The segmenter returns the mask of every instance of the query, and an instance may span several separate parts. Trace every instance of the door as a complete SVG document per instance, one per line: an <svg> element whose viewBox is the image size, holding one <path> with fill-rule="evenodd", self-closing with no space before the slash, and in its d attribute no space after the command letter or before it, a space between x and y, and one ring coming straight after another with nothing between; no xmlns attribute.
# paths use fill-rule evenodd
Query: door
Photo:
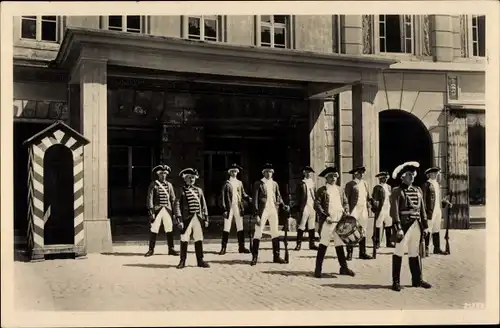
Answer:
<svg viewBox="0 0 500 328"><path fill-rule="evenodd" d="M67 244L74 244L74 205L73 182L73 155L71 150L65 146L61 145L55 145L46 150L44 161L44 219L45 223L44 230L44 245Z"/></svg>

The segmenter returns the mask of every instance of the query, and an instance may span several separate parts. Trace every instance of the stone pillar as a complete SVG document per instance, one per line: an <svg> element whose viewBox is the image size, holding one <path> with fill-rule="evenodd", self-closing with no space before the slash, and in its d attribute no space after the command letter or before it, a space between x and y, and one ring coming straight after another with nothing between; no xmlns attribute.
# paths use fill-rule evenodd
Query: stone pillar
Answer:
<svg viewBox="0 0 500 328"><path fill-rule="evenodd" d="M316 172L316 177L325 167L337 165L338 159L338 147L336 143L336 127L337 123L335 115L335 101L330 99L326 99L324 100L310 100L309 106L310 110L310 165ZM319 187L324 184L324 179L316 178L316 183Z"/></svg>
<svg viewBox="0 0 500 328"><path fill-rule="evenodd" d="M317 173L315 176L317 187L323 185L323 181L317 177L318 173L325 168L325 148L326 144L324 127L325 123L325 118L324 101L319 99L311 99L309 102L309 131L310 165Z"/></svg>
<svg viewBox="0 0 500 328"><path fill-rule="evenodd" d="M341 47L342 53L349 54L363 54L363 15L343 15L342 17L341 36Z"/></svg>
<svg viewBox="0 0 500 328"><path fill-rule="evenodd" d="M373 85L367 85L357 84L352 86L352 123L353 155L353 167L364 165L366 168L365 178L368 183L371 193L371 189L376 183L375 175L379 170L379 119L378 110L375 105L375 100L378 90L377 86Z"/></svg>
<svg viewBox="0 0 500 328"><path fill-rule="evenodd" d="M110 223L108 216L108 169L107 152L108 148L107 135L107 64L105 60L82 59L74 72L79 75L80 103L80 127L84 136L90 140L90 144L84 148L84 199L85 205L84 216L86 249L88 253L108 252L112 250Z"/></svg>
<svg viewBox="0 0 500 328"><path fill-rule="evenodd" d="M452 62L454 57L454 42L453 25L452 16L448 15L432 15L431 18L432 26L431 30L432 50L433 56L435 61L442 62Z"/></svg>

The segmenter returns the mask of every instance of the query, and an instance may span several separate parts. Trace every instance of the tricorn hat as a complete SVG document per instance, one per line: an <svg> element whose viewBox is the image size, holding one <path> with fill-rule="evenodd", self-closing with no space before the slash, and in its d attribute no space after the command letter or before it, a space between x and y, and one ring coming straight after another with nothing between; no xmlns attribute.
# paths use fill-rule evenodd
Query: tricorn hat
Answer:
<svg viewBox="0 0 500 328"><path fill-rule="evenodd" d="M339 174L338 169L334 167L326 167L319 175L319 177L325 177L330 174L335 174L338 178Z"/></svg>
<svg viewBox="0 0 500 328"><path fill-rule="evenodd" d="M167 173L169 173L171 172L171 168L167 165L161 164L156 166L152 169L152 173L154 174L159 172L160 171L167 171Z"/></svg>
<svg viewBox="0 0 500 328"><path fill-rule="evenodd" d="M232 170L237 170L239 172L243 170L243 168L237 164L233 163L228 169L228 172Z"/></svg>
<svg viewBox="0 0 500 328"><path fill-rule="evenodd" d="M439 172L442 170L438 167L430 167L432 168L428 168L425 172L425 174L433 173L435 172Z"/></svg>
<svg viewBox="0 0 500 328"><path fill-rule="evenodd" d="M352 174L354 174L358 172L364 172L362 173L366 172L366 168L363 166L360 166L356 167L347 173Z"/></svg>
<svg viewBox="0 0 500 328"><path fill-rule="evenodd" d="M382 171L375 175L376 178L387 176L385 177L389 177L391 175L386 171Z"/></svg>
<svg viewBox="0 0 500 328"><path fill-rule="evenodd" d="M183 178L186 176L192 175L196 177L194 178L198 178L199 177L198 172L196 169L190 168L186 168L181 171L180 170L179 176Z"/></svg>
<svg viewBox="0 0 500 328"><path fill-rule="evenodd" d="M408 172L411 172L415 178L417 175L417 171L420 166L419 162L413 161L409 161L411 162L406 162L402 164L395 168L392 174L392 179L396 179L404 174Z"/></svg>
<svg viewBox="0 0 500 328"><path fill-rule="evenodd" d="M262 169L262 173L263 172L267 170L271 170L270 171L274 172L274 169L272 164L268 163L264 164L264 165Z"/></svg>
<svg viewBox="0 0 500 328"><path fill-rule="evenodd" d="M302 171L305 172L310 172L315 173L314 169L310 166L307 166L303 167Z"/></svg>

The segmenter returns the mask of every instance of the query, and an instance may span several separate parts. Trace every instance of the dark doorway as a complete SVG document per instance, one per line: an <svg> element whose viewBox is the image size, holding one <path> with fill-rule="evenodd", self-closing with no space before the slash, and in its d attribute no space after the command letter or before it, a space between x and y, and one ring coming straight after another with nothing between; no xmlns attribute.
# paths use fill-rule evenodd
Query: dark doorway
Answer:
<svg viewBox="0 0 500 328"><path fill-rule="evenodd" d="M55 145L46 150L44 161L44 213L47 213L50 206L50 213L45 224L44 233L44 241L45 245L63 244L74 244L74 208L73 181L73 160L72 151L65 146L61 145Z"/></svg>
<svg viewBox="0 0 500 328"><path fill-rule="evenodd" d="M379 160L380 170L387 171L391 174L396 167L406 161L418 161L420 164L420 168L414 184L420 186L426 181L423 172L432 165L433 152L432 149L432 144L429 132L420 119L411 114L401 110L387 110L379 113L380 147L380 155ZM399 181L395 181L391 178L388 183L393 186L399 185Z"/></svg>
<svg viewBox="0 0 500 328"><path fill-rule="evenodd" d="M27 224L28 204L27 200L28 194L28 147L24 146L23 142L49 126L51 122L47 123L35 123L15 122L13 132L13 143L14 141L13 150L14 154L13 158L14 184L13 188L14 194L14 229L17 236L22 238L24 243L27 233Z"/></svg>

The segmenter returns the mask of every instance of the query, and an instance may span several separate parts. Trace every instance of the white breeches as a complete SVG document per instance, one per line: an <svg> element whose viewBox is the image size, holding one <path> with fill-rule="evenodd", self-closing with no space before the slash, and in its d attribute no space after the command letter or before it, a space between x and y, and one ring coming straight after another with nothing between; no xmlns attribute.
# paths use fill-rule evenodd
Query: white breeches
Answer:
<svg viewBox="0 0 500 328"><path fill-rule="evenodd" d="M254 239L258 239L260 240L262 236L262 231L268 221L269 223L271 236L273 239L279 237L278 219L278 215L277 211L275 207L274 207L269 210L268 209L264 209L263 213L260 219L260 225L255 224L255 230Z"/></svg>
<svg viewBox="0 0 500 328"><path fill-rule="evenodd" d="M316 213L312 205L306 205L302 213L302 216L298 229L302 230L306 230L305 229L307 223L308 229L315 229Z"/></svg>
<svg viewBox="0 0 500 328"><path fill-rule="evenodd" d="M325 246L329 246L330 243L332 239L336 248L338 246L343 246L345 245L338 235L335 231L337 224L342 216L343 211L339 211L337 215L331 216L334 221L333 223L329 223L326 221L324 221L321 228L320 239L320 244L324 245Z"/></svg>
<svg viewBox="0 0 500 328"><path fill-rule="evenodd" d="M366 204L357 204L353 210L352 209L351 216L352 216L357 219L359 223L365 230L366 232L367 227L368 213Z"/></svg>
<svg viewBox="0 0 500 328"><path fill-rule="evenodd" d="M442 211L438 204L436 205L433 212L430 224L430 227L431 233L438 233L441 229Z"/></svg>
<svg viewBox="0 0 500 328"><path fill-rule="evenodd" d="M419 248L421 235L420 226L416 220L410 227L406 233L403 239L400 243L397 243L394 252L395 255L402 257L404 256L405 250L408 250L408 257L415 257L419 256Z"/></svg>
<svg viewBox="0 0 500 328"><path fill-rule="evenodd" d="M197 215L194 215L185 231L181 236L181 241L184 242L189 242L191 235L192 235L195 242L198 241L202 241L203 239L203 231L200 219Z"/></svg>
<svg viewBox="0 0 500 328"><path fill-rule="evenodd" d="M155 219L151 225L150 232L158 234L162 223L164 228L165 232L168 233L172 232L173 228L173 224L171 216L165 208L166 207L162 207L158 214L156 215Z"/></svg>
<svg viewBox="0 0 500 328"><path fill-rule="evenodd" d="M386 228L392 226L392 219L390 215L389 208L386 209L384 208L383 207L377 219L376 226L376 228L382 228L384 224Z"/></svg>
<svg viewBox="0 0 500 328"><path fill-rule="evenodd" d="M238 209L238 204L233 203L232 207L228 214L228 217L224 219L224 226L223 230L226 232L229 232L231 228L233 219L236 225L236 228L238 232L243 230L243 218L241 215L239 207Z"/></svg>

